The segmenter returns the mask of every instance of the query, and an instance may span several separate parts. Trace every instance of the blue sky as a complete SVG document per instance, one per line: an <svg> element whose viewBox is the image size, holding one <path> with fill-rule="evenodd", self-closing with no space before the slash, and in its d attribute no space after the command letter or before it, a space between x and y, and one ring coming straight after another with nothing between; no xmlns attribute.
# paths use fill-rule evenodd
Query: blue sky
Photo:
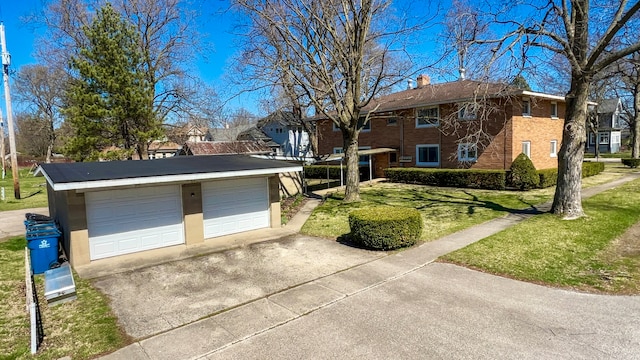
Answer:
<svg viewBox="0 0 640 360"><path fill-rule="evenodd" d="M223 76L230 58L237 50L231 33L234 22L232 15L228 13L222 13L228 6L228 0L211 0L203 2L201 22L199 31L207 35L204 40L207 44L205 58L199 59L196 64L198 73L204 81L218 90L223 100L229 95L224 93L225 91L234 92L224 81ZM20 18L29 13L42 11L42 0L0 0L0 18L5 26L7 49L11 54L12 58L11 71L17 71L21 66L38 62L33 56L34 50L34 40L38 38L32 27L22 22ZM251 93L235 97L227 103L227 110L244 108L259 116L265 116L261 112L258 105L258 99L263 94ZM433 36L434 29L430 29L430 34L426 34L416 52L427 53L433 50L433 41L426 40L428 36ZM425 11L427 7L426 2L398 0L396 7L405 5ZM14 113L20 108L20 104L14 104ZM4 100L2 99L0 107L5 111Z"/></svg>

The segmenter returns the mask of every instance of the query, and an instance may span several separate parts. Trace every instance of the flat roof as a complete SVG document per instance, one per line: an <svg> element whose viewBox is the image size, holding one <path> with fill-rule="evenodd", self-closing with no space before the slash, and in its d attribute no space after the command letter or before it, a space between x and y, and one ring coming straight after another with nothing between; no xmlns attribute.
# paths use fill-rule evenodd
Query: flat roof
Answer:
<svg viewBox="0 0 640 360"><path fill-rule="evenodd" d="M400 150L391 148L375 148L373 149L362 149L357 152L359 156L379 154L379 153L383 153L396 152ZM341 160L345 157L345 153L338 153L336 154L331 154L325 157L320 157L320 162L336 161Z"/></svg>
<svg viewBox="0 0 640 360"><path fill-rule="evenodd" d="M247 155L211 155L209 156L176 156L162 159L95 162L57 163L41 164L37 171L43 174L54 191L67 190L96 189L108 187L170 183L187 181L208 180L236 177L265 175L278 173L302 171L302 167L287 162L255 158Z"/></svg>

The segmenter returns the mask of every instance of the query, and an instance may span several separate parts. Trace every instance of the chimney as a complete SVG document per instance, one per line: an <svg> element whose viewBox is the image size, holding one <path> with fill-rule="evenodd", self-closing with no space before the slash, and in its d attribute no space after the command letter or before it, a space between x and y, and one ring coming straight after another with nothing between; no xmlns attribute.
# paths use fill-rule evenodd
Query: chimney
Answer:
<svg viewBox="0 0 640 360"><path fill-rule="evenodd" d="M422 74L417 77L417 87L420 88L422 87L430 84L430 77L427 75Z"/></svg>

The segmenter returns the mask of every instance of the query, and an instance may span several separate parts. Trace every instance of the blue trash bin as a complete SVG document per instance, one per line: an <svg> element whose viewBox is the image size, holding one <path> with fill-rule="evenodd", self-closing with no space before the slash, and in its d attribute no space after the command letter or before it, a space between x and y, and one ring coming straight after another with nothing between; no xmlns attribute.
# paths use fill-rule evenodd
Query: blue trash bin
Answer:
<svg viewBox="0 0 640 360"><path fill-rule="evenodd" d="M59 260L58 251L58 245L60 234L58 231L27 233L28 248L30 249L31 266L34 274L40 274L50 269L52 265L57 265Z"/></svg>

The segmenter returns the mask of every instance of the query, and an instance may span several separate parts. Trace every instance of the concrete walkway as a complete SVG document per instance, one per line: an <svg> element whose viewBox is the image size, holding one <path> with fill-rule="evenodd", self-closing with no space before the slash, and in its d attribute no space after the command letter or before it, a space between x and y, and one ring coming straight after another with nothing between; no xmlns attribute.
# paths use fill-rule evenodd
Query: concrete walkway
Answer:
<svg viewBox="0 0 640 360"><path fill-rule="evenodd" d="M104 357L104 359L144 359L327 358L632 358L640 352L640 301L635 297L616 297L589 295L548 288L484 274L450 265L433 263L438 257L508 228L550 207L546 204L537 209L504 216L404 251L276 292L187 325L141 340ZM583 198L589 197L638 178L640 174L631 174L610 183L583 190ZM291 230L302 225L307 217L302 213L290 223ZM309 203L305 211L310 213L315 203Z"/></svg>

